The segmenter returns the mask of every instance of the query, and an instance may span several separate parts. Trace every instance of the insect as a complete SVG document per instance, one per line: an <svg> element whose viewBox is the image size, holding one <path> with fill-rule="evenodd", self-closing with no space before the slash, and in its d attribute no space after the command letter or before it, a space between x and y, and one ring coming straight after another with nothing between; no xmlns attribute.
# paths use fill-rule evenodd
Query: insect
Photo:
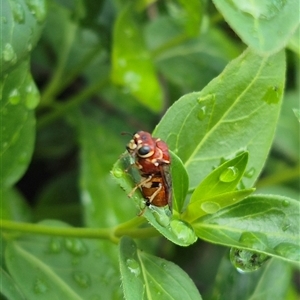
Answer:
<svg viewBox="0 0 300 300"><path fill-rule="evenodd" d="M159 138L154 138L150 133L143 131L139 131L132 136L133 137L127 145L126 148L129 154L134 158L135 164L138 169L141 176L141 180L130 193L128 196L131 197L138 187L141 191L143 196L146 200L145 204L148 206L152 205L160 207L168 205L172 212L172 183L170 169L171 160L167 144Z"/></svg>

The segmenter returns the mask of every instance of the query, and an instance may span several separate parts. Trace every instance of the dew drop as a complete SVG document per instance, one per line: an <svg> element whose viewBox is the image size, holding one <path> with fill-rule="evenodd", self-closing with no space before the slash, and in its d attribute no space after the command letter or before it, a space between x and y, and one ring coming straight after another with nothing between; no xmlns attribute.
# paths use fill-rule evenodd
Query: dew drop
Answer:
<svg viewBox="0 0 300 300"><path fill-rule="evenodd" d="M282 203L282 204L284 207L288 207L290 204L291 203L287 200L283 200Z"/></svg>
<svg viewBox="0 0 300 300"><path fill-rule="evenodd" d="M62 250L62 244L60 239L56 238L51 238L49 243L49 247L50 253L54 253L56 254L61 252Z"/></svg>
<svg viewBox="0 0 300 300"><path fill-rule="evenodd" d="M199 97L197 100L199 104L204 104L201 102L205 101L208 101L215 100L215 94L207 94L207 95Z"/></svg>
<svg viewBox="0 0 300 300"><path fill-rule="evenodd" d="M15 52L12 45L8 43L6 44L5 44L2 55L3 55L3 57L4 61L9 62L15 62L17 57L16 56Z"/></svg>
<svg viewBox="0 0 300 300"><path fill-rule="evenodd" d="M25 19L25 13L23 8L21 4L17 2L13 1L11 3L13 16L14 20L18 23L24 23Z"/></svg>
<svg viewBox="0 0 300 300"><path fill-rule="evenodd" d="M197 237L192 227L187 223L183 221L179 220L172 220L170 224L172 230L179 240L181 240L185 245L189 245L194 243L197 239Z"/></svg>
<svg viewBox="0 0 300 300"><path fill-rule="evenodd" d="M8 97L9 101L12 105L17 105L19 102L20 104L21 96L18 89L13 89L10 93Z"/></svg>
<svg viewBox="0 0 300 300"><path fill-rule="evenodd" d="M268 245L268 240L267 236L261 233L257 232L243 232L240 237L239 241L242 245L256 250L260 250L262 251L267 249Z"/></svg>
<svg viewBox="0 0 300 300"><path fill-rule="evenodd" d="M41 23L45 20L46 14L46 6L45 1L37 0L26 0L26 3L32 15L34 15L36 19L39 23Z"/></svg>
<svg viewBox="0 0 300 300"><path fill-rule="evenodd" d="M26 89L26 93L25 104L28 109L35 109L37 106L40 100L40 97L39 92L35 84L33 82L27 86Z"/></svg>
<svg viewBox="0 0 300 300"><path fill-rule="evenodd" d="M287 1L288 0L281 0L263 1L251 2L253 1L248 1L232 0L233 5L239 10L243 12L243 13L250 14L253 18L258 19L264 19L269 20L273 18L278 15L285 5Z"/></svg>
<svg viewBox="0 0 300 300"><path fill-rule="evenodd" d="M284 231L286 231L291 227L291 223L286 222L286 223L283 224L282 229Z"/></svg>
<svg viewBox="0 0 300 300"><path fill-rule="evenodd" d="M273 87L269 87L266 92L262 98L263 101L269 104L275 104L279 102L280 98L280 92L278 87L276 86L271 86Z"/></svg>
<svg viewBox="0 0 300 300"><path fill-rule="evenodd" d="M209 201L207 201L202 203L201 204L201 209L207 213L209 214L213 214L217 212L220 208L220 205L218 203Z"/></svg>
<svg viewBox="0 0 300 300"><path fill-rule="evenodd" d="M235 180L238 176L239 175L239 171L236 167L232 166L230 167L229 167L221 173L220 178L219 176L220 181L225 182L231 182Z"/></svg>
<svg viewBox="0 0 300 300"><path fill-rule="evenodd" d="M161 212L153 211L153 215L158 224L162 225L161 226L165 227L169 226L170 222L170 218L164 213L164 211Z"/></svg>
<svg viewBox="0 0 300 300"><path fill-rule="evenodd" d="M230 260L233 265L240 273L244 273L251 272L255 271L262 267L262 266L270 257L265 254L247 250L235 248L231 248L230 253Z"/></svg>
<svg viewBox="0 0 300 300"><path fill-rule="evenodd" d="M112 171L113 176L117 178L119 178L123 177L124 173L124 171L122 169L118 168L114 168Z"/></svg>
<svg viewBox="0 0 300 300"><path fill-rule="evenodd" d="M86 273L82 271L76 271L74 272L73 273L73 278L78 285L83 288L88 288L91 284L91 280L90 276Z"/></svg>
<svg viewBox="0 0 300 300"><path fill-rule="evenodd" d="M45 281L39 278L37 278L34 283L34 284L33 288L35 293L38 294L44 294L49 289Z"/></svg>
<svg viewBox="0 0 300 300"><path fill-rule="evenodd" d="M131 258L126 260L126 264L130 272L134 274L136 277L140 275L141 272L139 264L135 259L131 259Z"/></svg>
<svg viewBox="0 0 300 300"><path fill-rule="evenodd" d="M300 261L300 253L298 245L285 242L277 245L274 249L279 255L290 259L296 261Z"/></svg>
<svg viewBox="0 0 300 300"><path fill-rule="evenodd" d="M255 168L253 167L252 167L244 173L244 176L247 178L252 178L254 176L255 172Z"/></svg>
<svg viewBox="0 0 300 300"><path fill-rule="evenodd" d="M80 240L75 238L66 238L65 241L65 248L71 253L75 255L77 255L81 256L87 254L88 250L84 243Z"/></svg>
<svg viewBox="0 0 300 300"><path fill-rule="evenodd" d="M206 112L207 110L206 106L202 106L199 111L198 114L198 118L199 120L203 120L206 116Z"/></svg>

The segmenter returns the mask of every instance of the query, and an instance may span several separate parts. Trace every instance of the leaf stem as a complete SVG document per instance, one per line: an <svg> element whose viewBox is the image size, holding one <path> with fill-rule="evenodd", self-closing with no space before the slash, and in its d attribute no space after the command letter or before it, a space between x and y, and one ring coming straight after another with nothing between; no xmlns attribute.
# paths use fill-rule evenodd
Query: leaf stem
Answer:
<svg viewBox="0 0 300 300"><path fill-rule="evenodd" d="M152 227L142 228L131 228L129 224L137 226L145 222L145 218L138 218L143 221L138 221L135 217L134 219L119 225L113 228L83 228L61 227L57 227L21 222L17 222L6 220L0 220L0 226L1 230L6 230L32 234L38 234L56 236L72 237L94 239L107 239L113 242L118 242L119 238L124 235L129 236L133 238L145 238L157 236L160 234Z"/></svg>
<svg viewBox="0 0 300 300"><path fill-rule="evenodd" d="M104 85L108 82L108 78L103 79L103 78L90 85L80 93L68 99L67 102L59 105L56 105L56 107L54 111L40 118L37 125L38 129L42 128L46 126L58 118L62 116L68 111L78 106L82 103L88 100L89 100L90 97L103 88Z"/></svg>
<svg viewBox="0 0 300 300"><path fill-rule="evenodd" d="M60 84L61 85L63 81L62 79L65 68L74 39L77 28L77 24L75 24L71 23L67 29L68 35L67 33L66 38L63 46L59 56L58 63L55 70L51 80L50 81L43 93L41 99L41 104L44 105L49 105L53 100L54 96L60 88Z"/></svg>

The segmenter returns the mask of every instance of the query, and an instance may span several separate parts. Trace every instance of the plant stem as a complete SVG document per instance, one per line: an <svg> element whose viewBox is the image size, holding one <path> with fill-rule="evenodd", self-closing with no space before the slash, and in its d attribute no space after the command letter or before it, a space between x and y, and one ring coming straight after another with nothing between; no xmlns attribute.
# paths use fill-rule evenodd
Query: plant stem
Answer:
<svg viewBox="0 0 300 300"><path fill-rule="evenodd" d="M41 98L41 105L49 105L60 88L60 86L63 81L62 79L65 68L69 55L75 36L75 35L77 28L77 24L70 23L69 27L65 30L69 33L67 35L66 33L66 38L60 52L58 63L51 80L44 91Z"/></svg>
<svg viewBox="0 0 300 300"><path fill-rule="evenodd" d="M146 222L142 217L140 222L135 218L114 228L81 228L59 227L55 227L29 223L19 222L15 222L7 220L0 220L0 226L1 230L5 230L14 231L32 234L51 235L55 236L72 237L94 239L107 239L112 241L117 242L120 237L124 235L129 236L133 238L146 238L160 235L153 227L141 228L142 229L129 227L130 224L134 224L138 226L138 223Z"/></svg>
<svg viewBox="0 0 300 300"><path fill-rule="evenodd" d="M85 89L79 94L67 100L67 102L63 104L57 105L54 111L40 118L37 125L38 129L42 128L46 126L58 118L62 116L68 111L86 101L93 95L100 90L101 90L104 85L108 82L107 78L100 80L89 86Z"/></svg>

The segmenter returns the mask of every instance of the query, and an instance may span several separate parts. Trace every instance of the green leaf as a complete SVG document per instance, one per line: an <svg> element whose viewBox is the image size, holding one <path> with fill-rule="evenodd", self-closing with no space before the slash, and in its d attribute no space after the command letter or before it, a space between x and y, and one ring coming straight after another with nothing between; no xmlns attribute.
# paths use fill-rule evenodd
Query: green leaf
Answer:
<svg viewBox="0 0 300 300"><path fill-rule="evenodd" d="M300 225L299 221L300 215L300 202L293 199L285 197L273 195L253 195L236 204L219 211L214 214L204 216L193 223L193 227L198 237L210 242L243 249L250 250L281 258L290 261L300 261L300 239L299 235L300 229Z"/></svg>
<svg viewBox="0 0 300 300"><path fill-rule="evenodd" d="M285 296L288 287L290 283L292 266L284 261L276 259L269 260L265 265L255 272L243 273L238 272L232 265L228 258L228 253L225 255L220 264L218 272L216 275L216 281L214 285L212 300L222 299L239 300L247 300L274 299L278 300L287 299ZM284 276L278 276L278 274L284 274Z"/></svg>
<svg viewBox="0 0 300 300"><path fill-rule="evenodd" d="M215 167L227 158L232 157L242 150L249 152L248 168L246 172L247 176L243 180L245 187L251 187L256 180L264 164L271 145L278 117L284 85L285 67L285 58L283 52L267 57L261 57L247 49L241 56L230 63L219 77L210 82L201 92L192 93L184 96L180 99L168 110L155 130L154 135L159 136L166 141L172 151L181 158L188 172L190 180L190 189L194 189L211 171Z"/></svg>
<svg viewBox="0 0 300 300"><path fill-rule="evenodd" d="M287 47L294 52L299 56L300 56L300 25L298 28L290 39L288 44Z"/></svg>
<svg viewBox="0 0 300 300"><path fill-rule="evenodd" d="M0 192L1 197L0 198L0 218L3 219L25 222L30 221L32 217L32 213L30 208L25 198L19 193L17 189L13 188L10 188L6 189L1 189Z"/></svg>
<svg viewBox="0 0 300 300"><path fill-rule="evenodd" d="M160 17L150 23L147 29L147 40L155 55L155 62L158 70L169 80L173 83L182 87L183 92L199 90L207 84L215 77L220 74L228 62L238 56L240 52L234 42L227 39L223 33L215 28L210 28L206 32L202 33L196 37L174 45L166 43L172 32L173 28L170 24L170 20L165 17ZM155 48L160 46L157 50Z"/></svg>
<svg viewBox="0 0 300 300"><path fill-rule="evenodd" d="M262 53L274 53L285 47L293 33L299 25L299 4L298 0L280 1L272 1L266 0L252 1L246 0L242 1L238 0L214 0L213 2L224 17L227 22L246 44L255 50Z"/></svg>
<svg viewBox="0 0 300 300"><path fill-rule="evenodd" d="M266 266L262 275L258 283L249 300L258 300L262 299L269 300L277 300L286 299L287 292L291 281L292 273L291 266L285 262L277 259L272 259ZM278 274L284 274L284 276L278 276Z"/></svg>
<svg viewBox="0 0 300 300"><path fill-rule="evenodd" d="M9 0L5 1L1 1L1 17L0 54L1 76L9 71L9 69L14 68L16 64L28 56L39 39L42 28L42 26L46 16L46 4L44 0L39 1L27 0L28 1L20 0Z"/></svg>
<svg viewBox="0 0 300 300"><path fill-rule="evenodd" d="M145 201L139 189L130 197L142 215L141 217L145 217L152 226L168 239L174 243L183 246L187 246L195 242L197 239L192 228L185 222L177 219L177 216L172 219L170 215L169 207L157 207L152 205L148 207L145 206ZM140 176L138 171L135 167L130 167L132 161L128 154L124 154L114 165L112 170L112 174L117 182L128 195L136 185L136 184L140 182ZM175 180L173 186L173 193L176 200L179 199L186 189L186 185L184 182L186 179L186 175L182 177L183 182L180 184L179 181L182 175L178 174L175 175L175 170L171 169L171 173ZM181 164L180 160L174 155L172 155L172 164L177 167L176 172L182 168L178 168ZM177 200L174 206L180 208L183 204L181 198L180 201ZM180 186L175 187L178 183Z"/></svg>
<svg viewBox="0 0 300 300"><path fill-rule="evenodd" d="M136 244L129 237L122 237L120 244L120 266L122 278L122 282L125 299L135 300L150 299L194 299L202 299L195 285L185 272L173 263L138 250Z"/></svg>
<svg viewBox="0 0 300 300"><path fill-rule="evenodd" d="M300 122L300 109L298 109L294 108L293 111L298 121Z"/></svg>
<svg viewBox="0 0 300 300"><path fill-rule="evenodd" d="M34 109L37 105L39 101L39 93L29 72L29 66L28 61L24 61L4 77L1 78L2 99L0 105L1 131L1 149L0 156L1 160L0 185L4 188L10 187L19 180L27 168L31 159L34 145L35 133L35 122Z"/></svg>
<svg viewBox="0 0 300 300"><path fill-rule="evenodd" d="M99 242L74 238L66 238L31 235L23 235L19 239L8 241L5 253L6 265L11 276L27 299L90 299L93 297L97 297L105 299L113 299L121 297L121 293L119 279L119 273L111 263L106 255L99 250ZM68 226L64 223L55 221L48 221L41 223L50 226Z"/></svg>
<svg viewBox="0 0 300 300"><path fill-rule="evenodd" d="M143 104L152 110L158 112L162 107L162 93L149 52L146 48L141 27L137 20L137 17L132 6L126 6L117 18L114 30L114 39L112 59L112 78L115 83L123 86Z"/></svg>
<svg viewBox="0 0 300 300"><path fill-rule="evenodd" d="M224 193L230 192L235 190L243 175L246 168L247 163L248 159L248 152L244 152L232 159L224 163L218 167L205 178L198 186L193 193L191 198L190 203L193 203L194 201L207 199L218 195Z"/></svg>
<svg viewBox="0 0 300 300"><path fill-rule="evenodd" d="M171 154L171 164L172 186L173 190L172 194L173 196L172 198L173 208L176 212L181 213L183 210L185 202L185 198L187 194L188 191L189 181L188 175L185 168L184 167L182 162L179 157L174 154L175 153L170 152Z"/></svg>
<svg viewBox="0 0 300 300"><path fill-rule="evenodd" d="M254 189L243 189L245 190L231 191L233 192L223 193L215 196L211 198L203 199L196 200L189 204L186 210L182 216L183 219L190 223L191 223L203 216L209 214L213 214L217 212L221 209L239 202L248 196L256 190Z"/></svg>
<svg viewBox="0 0 300 300"><path fill-rule="evenodd" d="M85 223L92 227L110 227L126 221L135 216L135 210L132 209L132 205L122 190L117 189L114 181L110 174L111 167L121 151L125 147L121 143L116 134L109 126L115 126L108 121L105 127L100 121L103 116L96 111L94 115L91 110L93 107L85 109L90 113L85 115L77 111L72 114L72 121L78 129L79 135L79 142L81 147L80 160L80 192L84 210L84 217Z"/></svg>
<svg viewBox="0 0 300 300"><path fill-rule="evenodd" d="M0 269L1 284L0 287L0 296L2 296L4 297L4 299L12 300L26 300L24 296L20 291L18 287L10 276L1 268ZM1 297L2 300L3 298Z"/></svg>

